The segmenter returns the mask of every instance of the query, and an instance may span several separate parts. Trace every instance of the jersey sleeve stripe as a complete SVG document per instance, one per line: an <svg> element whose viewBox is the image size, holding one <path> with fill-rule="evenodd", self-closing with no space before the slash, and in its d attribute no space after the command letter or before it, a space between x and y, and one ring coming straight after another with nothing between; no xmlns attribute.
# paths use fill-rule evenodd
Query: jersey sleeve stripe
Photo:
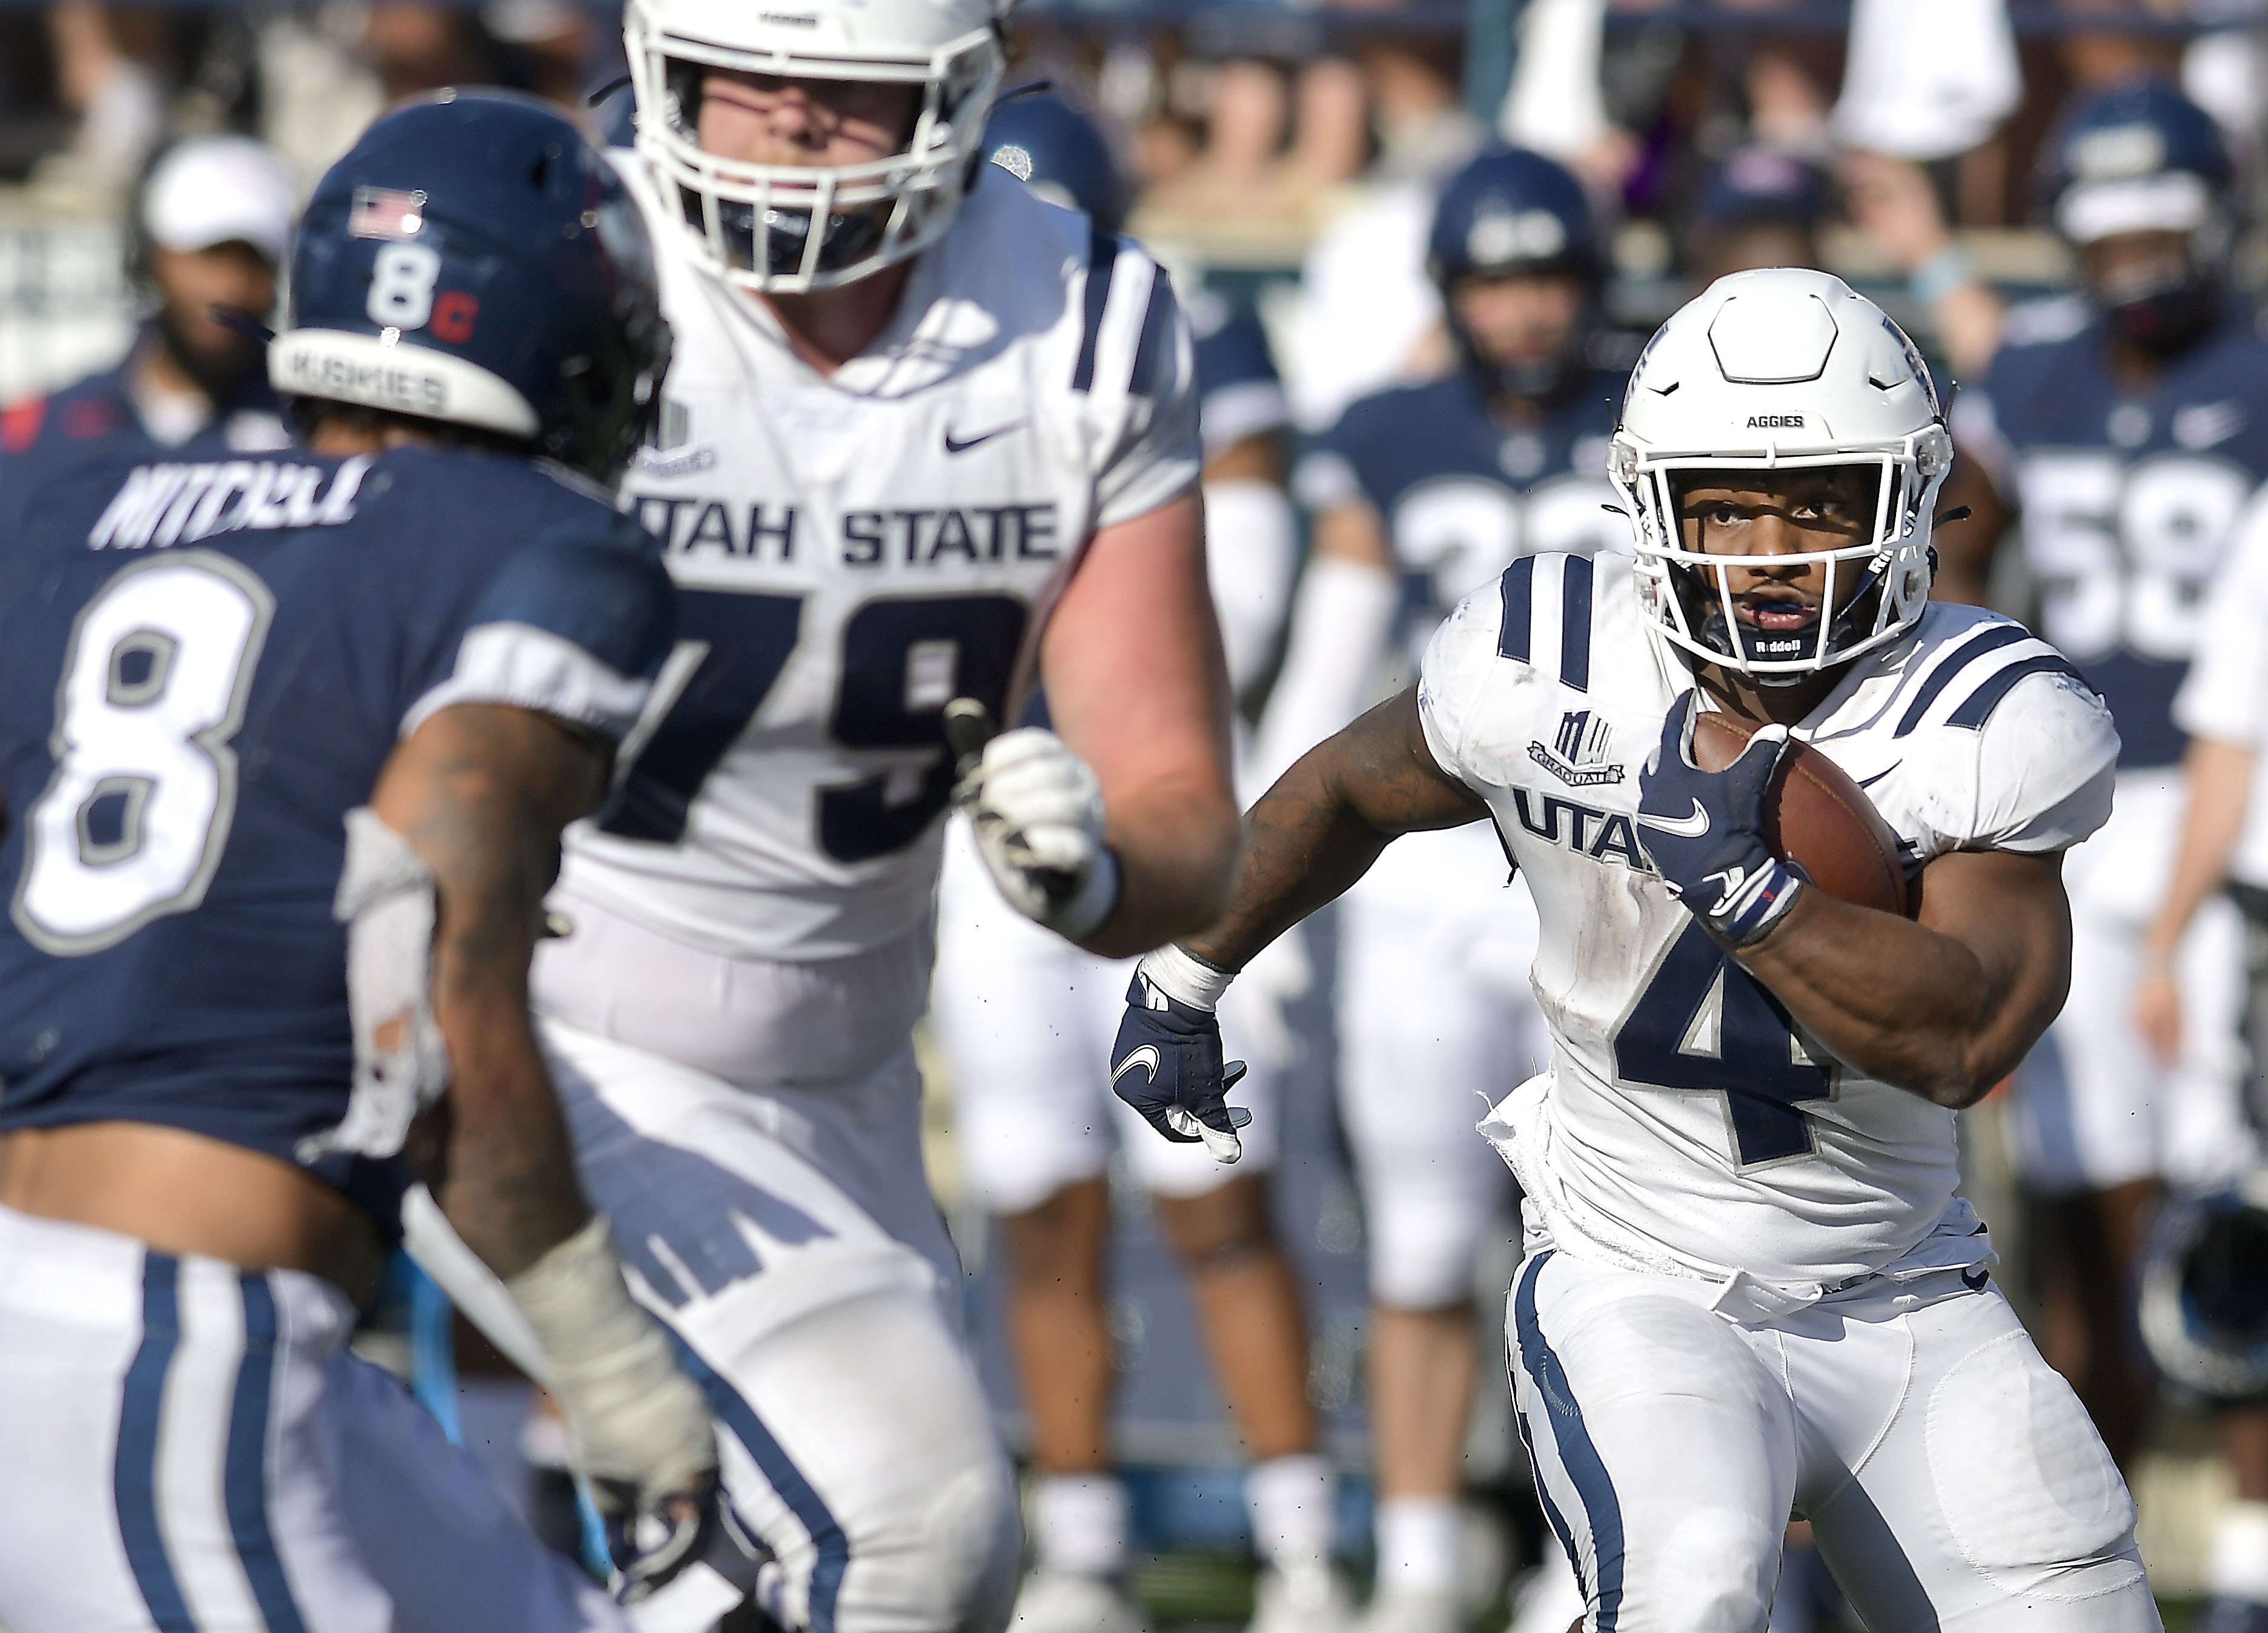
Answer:
<svg viewBox="0 0 2268 1633"><path fill-rule="evenodd" d="M2025 658L2001 668L1986 680L1948 717L1948 725L1971 730L1980 730L2003 696L2021 680L2036 673L2063 674L2084 685L2088 684L2078 670L2059 655L2048 653Z"/></svg>
<svg viewBox="0 0 2268 1633"><path fill-rule="evenodd" d="M1155 399L1165 383L1160 375L1171 365L1175 331L1174 320L1175 303L1169 277L1161 266L1153 276L1130 378L1129 394L1138 397Z"/></svg>
<svg viewBox="0 0 2268 1633"><path fill-rule="evenodd" d="M1563 559L1559 671L1563 684L1579 692L1587 692L1589 679L1594 578L1594 563L1587 557L1570 555Z"/></svg>
<svg viewBox="0 0 2268 1633"><path fill-rule="evenodd" d="M1525 663L1530 661L1533 616L1532 612L1535 558L1530 555L1514 563L1499 579L1504 608L1497 645L1499 656Z"/></svg>
<svg viewBox="0 0 2268 1633"><path fill-rule="evenodd" d="M1075 365L1071 386L1075 393L1088 393L1093 386L1097 351L1118 257L1119 239L1098 227L1093 231L1084 297L1082 342Z"/></svg>
<svg viewBox="0 0 2268 1633"><path fill-rule="evenodd" d="M1901 739L1913 732L1926 712L1954 679L1980 658L1998 650L2031 638L2021 626L2003 623L1955 648L1924 680L1892 735Z"/></svg>

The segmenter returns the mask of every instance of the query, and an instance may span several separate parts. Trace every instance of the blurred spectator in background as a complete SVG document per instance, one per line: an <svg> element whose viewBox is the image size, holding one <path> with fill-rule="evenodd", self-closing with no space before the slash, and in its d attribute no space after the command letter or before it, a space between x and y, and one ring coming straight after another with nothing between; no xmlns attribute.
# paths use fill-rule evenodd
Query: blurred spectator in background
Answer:
<svg viewBox="0 0 2268 1633"><path fill-rule="evenodd" d="M118 365L49 395L14 405L0 416L0 455L17 456L99 440L138 439L191 459L280 448L289 443L265 370L264 326L271 315L295 211L294 181L279 156L247 137L224 136L190 138L163 152L137 191L129 230L129 278L144 302L144 321L127 357Z"/></svg>
<svg viewBox="0 0 2268 1633"><path fill-rule="evenodd" d="M81 185L122 193L132 183L166 134L166 113L164 87L149 65L124 50L109 11L96 0L61 0L48 11L59 100L78 121L69 148L61 158Z"/></svg>
<svg viewBox="0 0 2268 1633"><path fill-rule="evenodd" d="M1326 429L1357 398L1384 386L1440 374L1453 360L1437 289L1426 271L1426 239L1440 180L1476 153L1487 132L1462 111L1455 54L1383 35L1361 40L1356 51L1376 122L1375 159L1307 248L1282 364L1295 418L1310 431Z"/></svg>
<svg viewBox="0 0 2268 1633"><path fill-rule="evenodd" d="M1685 239L1685 261L1690 283L1698 291L1729 273L1771 267L1818 267L1818 229L1827 204L1825 175L1800 157L1756 146L1736 151L1714 173L1705 188Z"/></svg>

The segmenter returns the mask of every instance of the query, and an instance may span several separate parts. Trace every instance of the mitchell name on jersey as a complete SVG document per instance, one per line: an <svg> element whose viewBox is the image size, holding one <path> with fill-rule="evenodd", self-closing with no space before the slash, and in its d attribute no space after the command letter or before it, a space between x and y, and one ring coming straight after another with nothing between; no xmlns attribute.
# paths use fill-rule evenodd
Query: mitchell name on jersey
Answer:
<svg viewBox="0 0 2268 1633"><path fill-rule="evenodd" d="M619 166L648 211L675 349L658 436L624 482L624 505L661 539L681 600L683 638L626 754L630 769L611 806L570 835L568 886L662 933L730 955L802 960L852 956L926 929L953 772L940 724L946 702L973 695L1005 719L1020 654L1095 530L1152 511L1196 486L1200 467L1190 338L1167 280L1147 255L985 166L946 237L915 262L897 317L871 348L828 377L798 360L770 313L693 265L680 220L657 203L642 165L622 155Z"/></svg>
<svg viewBox="0 0 2268 1633"><path fill-rule="evenodd" d="M1647 628L1627 558L1527 557L1460 606L1427 649L1419 685L1420 719L1439 763L1483 797L1535 901L1543 932L1532 982L1556 1041L1552 1069L1512 1094L1483 1125L1514 1168L1543 1227L1565 1248L1635 1268L1717 1279L1746 1276L1799 1299L1900 1261L1946 1225L1946 1253L1967 1265L1985 1251L1959 1200L1953 1113L1839 1064L1667 892L1645 850L1638 776L1669 711L1694 681ZM2118 739L2104 706L2063 658L2010 621L1977 608L1933 604L1908 637L1855 660L1834 690L1793 732L1859 781L1902 842L1911 869L1956 849L2055 853L2090 834L2108 814Z"/></svg>

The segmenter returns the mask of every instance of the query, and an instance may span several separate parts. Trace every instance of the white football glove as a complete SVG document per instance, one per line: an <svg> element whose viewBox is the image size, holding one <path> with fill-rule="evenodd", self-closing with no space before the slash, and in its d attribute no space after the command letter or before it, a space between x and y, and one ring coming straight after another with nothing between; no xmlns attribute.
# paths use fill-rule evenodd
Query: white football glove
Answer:
<svg viewBox="0 0 2268 1633"><path fill-rule="evenodd" d="M1027 726L990 739L956 787L954 801L968 815L979 850L1004 897L1027 917L1075 942L1093 931L1108 917L1118 903L1119 879L1116 858L1103 842L1106 813L1100 784L1092 769L1052 732Z"/></svg>

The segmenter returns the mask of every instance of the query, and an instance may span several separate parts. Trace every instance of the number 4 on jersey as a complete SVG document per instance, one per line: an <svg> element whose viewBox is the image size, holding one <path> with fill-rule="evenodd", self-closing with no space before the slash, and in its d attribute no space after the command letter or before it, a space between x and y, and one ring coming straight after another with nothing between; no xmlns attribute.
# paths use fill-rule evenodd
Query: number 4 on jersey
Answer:
<svg viewBox="0 0 2268 1633"><path fill-rule="evenodd" d="M1832 1074L1805 1053L1780 1003L1694 921L1674 944L1613 1040L1617 1079L1633 1086L1719 1092L1726 1097L1727 1120L1735 1160L1742 1167L1809 1153L1815 1145L1802 1104L1832 1098Z"/></svg>

